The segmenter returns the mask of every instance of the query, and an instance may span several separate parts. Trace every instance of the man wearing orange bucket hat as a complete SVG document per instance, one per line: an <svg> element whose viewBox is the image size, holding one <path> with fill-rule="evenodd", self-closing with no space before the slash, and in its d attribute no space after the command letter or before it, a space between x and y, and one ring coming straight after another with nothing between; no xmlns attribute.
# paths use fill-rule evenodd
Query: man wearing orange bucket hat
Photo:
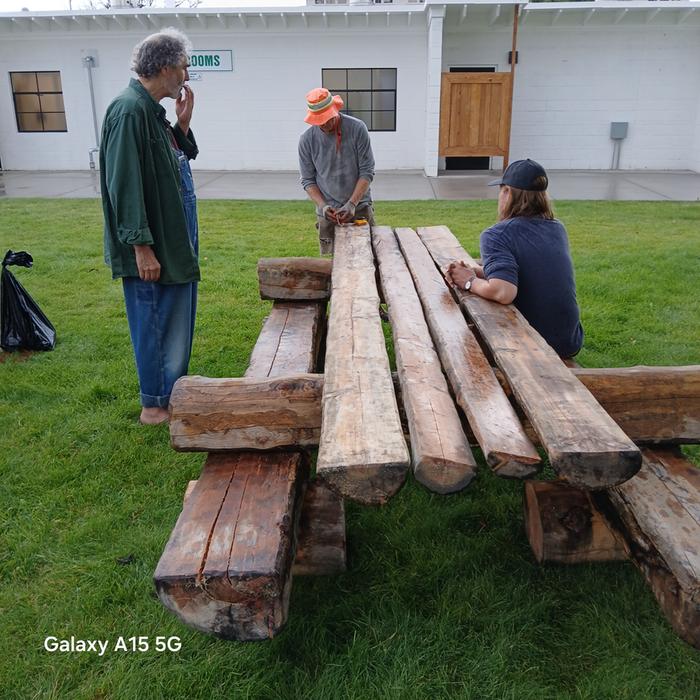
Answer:
<svg viewBox="0 0 700 700"><path fill-rule="evenodd" d="M321 254L332 254L336 224L350 223L357 219L366 219L370 225L374 224L372 201L369 187L374 177L374 159L367 127L361 120L340 112L343 106L342 97L332 95L326 88L316 88L307 94L307 114L304 120L311 125L302 135L299 142L299 161L302 186L316 205L317 224Z"/></svg>

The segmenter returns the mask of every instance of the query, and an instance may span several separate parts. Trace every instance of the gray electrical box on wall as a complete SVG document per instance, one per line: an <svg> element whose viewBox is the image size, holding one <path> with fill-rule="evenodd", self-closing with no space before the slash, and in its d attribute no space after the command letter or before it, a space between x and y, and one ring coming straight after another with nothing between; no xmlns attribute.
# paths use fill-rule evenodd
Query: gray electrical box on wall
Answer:
<svg viewBox="0 0 700 700"><path fill-rule="evenodd" d="M628 129L628 122L611 122L610 133L610 138L614 140L622 140L626 138Z"/></svg>
<svg viewBox="0 0 700 700"><path fill-rule="evenodd" d="M611 169L619 169L620 161L621 142L627 137L628 127L628 122L611 122L610 131L610 137L613 142L613 154L612 158Z"/></svg>

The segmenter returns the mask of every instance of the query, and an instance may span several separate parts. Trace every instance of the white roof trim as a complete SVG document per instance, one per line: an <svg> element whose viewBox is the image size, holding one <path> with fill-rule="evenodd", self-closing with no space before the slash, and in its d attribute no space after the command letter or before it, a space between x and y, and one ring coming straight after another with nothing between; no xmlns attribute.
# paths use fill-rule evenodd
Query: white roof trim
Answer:
<svg viewBox="0 0 700 700"><path fill-rule="evenodd" d="M151 7L137 8L113 8L97 10L51 11L0 12L0 19L39 17L54 18L92 17L99 16L109 17L120 16L151 15L161 17L196 18L200 15L215 19L221 16L237 16L241 14L256 16L263 14L278 16L282 15L317 14L361 14L366 13L377 14L396 13L394 14L420 13L425 11L426 3L399 3L395 4L337 5L306 5L290 7L258 7L254 6L225 8L155 8ZM518 4L509 0L500 0L501 4ZM495 4L489 0L478 4ZM445 3L432 3L443 5Z"/></svg>
<svg viewBox="0 0 700 700"><path fill-rule="evenodd" d="M467 8L474 8L476 25L497 26L511 21L510 5L521 4L520 23L525 24L528 19L543 18L547 26L571 26L571 18L580 25L613 26L619 24L663 24L700 26L700 0L589 0L582 2L537 2L519 3L515 0L426 0L422 3L322 5L309 5L285 7L187 8L128 8L0 13L0 34L16 31L23 33L57 31L132 31L136 29L155 31L171 22L184 25L187 31L213 30L217 27L283 31L335 26L348 29L357 24L356 16L366 26L382 24L387 27L399 26L418 31L432 13L448 11L459 24L469 24L472 14ZM396 22L389 21L392 14Z"/></svg>
<svg viewBox="0 0 700 700"><path fill-rule="evenodd" d="M590 0L586 2L530 2L523 6L527 9L535 11L558 10L578 10L594 8L598 10L612 9L616 10L625 9L638 9L647 10L652 9L671 10L700 8L700 0L675 0L671 2L667 0Z"/></svg>
<svg viewBox="0 0 700 700"><path fill-rule="evenodd" d="M441 0L425 0L424 3L410 4L406 3L386 4L308 5L288 7L259 7L252 5L248 7L222 8L181 7L175 8L122 8L52 11L0 12L0 19L25 18L67 18L83 17L88 18L124 16L151 15L155 17L196 18L202 17L218 19L225 16L237 17L243 14L250 16L273 15L328 14L346 14L423 13L428 6L499 6L520 4L523 10L540 12L559 11L578 11L593 8L597 10L614 9L672 10L685 9L691 10L700 8L700 0L605 0L588 0L584 2L532 2L524 3L517 0Z"/></svg>

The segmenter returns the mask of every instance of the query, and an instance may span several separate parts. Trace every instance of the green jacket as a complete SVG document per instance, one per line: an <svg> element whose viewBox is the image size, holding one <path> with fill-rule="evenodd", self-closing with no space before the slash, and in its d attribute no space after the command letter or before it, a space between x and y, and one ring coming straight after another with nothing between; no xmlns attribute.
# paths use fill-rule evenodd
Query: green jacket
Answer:
<svg viewBox="0 0 700 700"><path fill-rule="evenodd" d="M108 107L104 118L100 151L100 179L105 228L105 261L111 266L113 278L138 276L133 244L151 244L161 267L160 282L164 284L184 283L201 279L197 258L189 239L181 192L181 181L177 160L172 150L164 108L157 103L138 80L131 79L129 85ZM196 157L198 151L192 130L186 136L177 124L172 131L180 148L190 160Z"/></svg>

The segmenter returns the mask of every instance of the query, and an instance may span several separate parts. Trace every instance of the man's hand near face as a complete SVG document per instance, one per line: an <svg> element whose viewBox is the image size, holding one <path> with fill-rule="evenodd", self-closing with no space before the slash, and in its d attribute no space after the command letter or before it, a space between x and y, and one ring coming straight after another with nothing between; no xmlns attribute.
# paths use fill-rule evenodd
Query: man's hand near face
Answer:
<svg viewBox="0 0 700 700"><path fill-rule="evenodd" d="M194 95L193 91L189 85L184 84L176 100L175 109L178 124L185 135L188 135L194 104Z"/></svg>

